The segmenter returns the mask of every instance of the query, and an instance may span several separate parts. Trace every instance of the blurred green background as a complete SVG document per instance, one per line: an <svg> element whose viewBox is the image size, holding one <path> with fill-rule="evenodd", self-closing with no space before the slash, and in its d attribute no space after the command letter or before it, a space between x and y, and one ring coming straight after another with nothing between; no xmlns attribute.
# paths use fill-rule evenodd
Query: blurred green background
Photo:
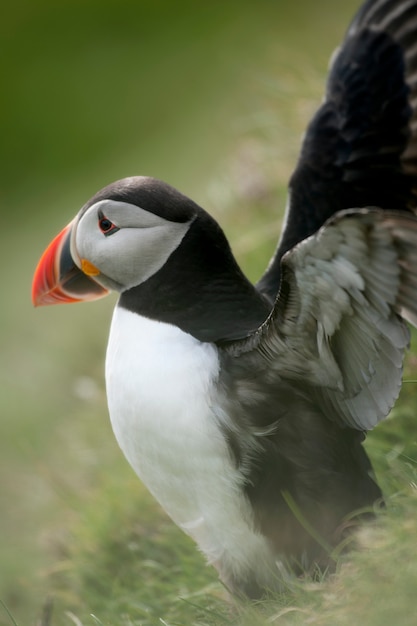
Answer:
<svg viewBox="0 0 417 626"><path fill-rule="evenodd" d="M108 422L103 383L103 364L113 298L86 305L33 309L29 298L32 274L42 250L94 192L111 181L129 175L148 174L168 181L213 213L222 224L245 271L255 280L262 272L278 238L287 181L295 162L302 132L321 99L328 60L359 2L351 0L170 1L166 0L18 0L4 5L0 29L3 72L0 123L1 262L0 441L1 488L0 497L0 597L20 623L35 623L55 581L67 573L82 528L96 536L102 523L104 538L112 527L149 514L142 508L153 507L116 447ZM66 608L78 603L64 583L56 585Z"/></svg>

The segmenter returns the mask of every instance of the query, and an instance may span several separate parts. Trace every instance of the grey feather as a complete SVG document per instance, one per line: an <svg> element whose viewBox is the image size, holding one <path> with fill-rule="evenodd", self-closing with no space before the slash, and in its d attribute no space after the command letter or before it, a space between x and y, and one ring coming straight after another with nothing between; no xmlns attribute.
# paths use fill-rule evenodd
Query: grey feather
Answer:
<svg viewBox="0 0 417 626"><path fill-rule="evenodd" d="M417 218L411 214L390 212L370 208L340 212L329 221L316 234L300 243L283 257L282 266L284 283L270 316L258 333L251 338L234 344L229 348L243 360L255 352L281 380L302 380L312 385L327 417L361 430L368 430L387 416L399 393L404 353L409 343L409 331L403 319L415 323L417 319L417 265L415 261L417 246Z"/></svg>

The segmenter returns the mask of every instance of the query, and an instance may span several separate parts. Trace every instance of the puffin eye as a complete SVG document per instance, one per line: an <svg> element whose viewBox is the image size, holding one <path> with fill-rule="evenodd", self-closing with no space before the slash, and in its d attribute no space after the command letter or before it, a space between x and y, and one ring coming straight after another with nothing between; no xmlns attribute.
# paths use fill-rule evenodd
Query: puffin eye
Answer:
<svg viewBox="0 0 417 626"><path fill-rule="evenodd" d="M118 231L120 229L113 222L103 215L99 215L99 219L98 224L101 231L105 236L107 236L114 233Z"/></svg>

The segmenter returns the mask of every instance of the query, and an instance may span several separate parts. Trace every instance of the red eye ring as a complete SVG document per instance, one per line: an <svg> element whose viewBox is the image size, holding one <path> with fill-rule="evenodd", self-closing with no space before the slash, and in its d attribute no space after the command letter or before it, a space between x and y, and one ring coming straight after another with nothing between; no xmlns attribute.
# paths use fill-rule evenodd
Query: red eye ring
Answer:
<svg viewBox="0 0 417 626"><path fill-rule="evenodd" d="M118 231L119 229L113 222L103 215L99 217L98 225L102 233L106 236L107 236L114 233Z"/></svg>

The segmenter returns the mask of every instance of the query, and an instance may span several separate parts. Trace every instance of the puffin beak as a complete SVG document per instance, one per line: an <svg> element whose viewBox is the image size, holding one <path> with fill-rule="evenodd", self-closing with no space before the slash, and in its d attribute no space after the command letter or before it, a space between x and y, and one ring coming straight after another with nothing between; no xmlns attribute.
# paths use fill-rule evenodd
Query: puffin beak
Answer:
<svg viewBox="0 0 417 626"><path fill-rule="evenodd" d="M96 282L88 275L79 269L75 263L71 254L71 236L75 224L74 220L56 236L43 253L34 274L32 289L32 301L35 306L47 305L61 303L68 303L93 300L107 295L109 291Z"/></svg>

